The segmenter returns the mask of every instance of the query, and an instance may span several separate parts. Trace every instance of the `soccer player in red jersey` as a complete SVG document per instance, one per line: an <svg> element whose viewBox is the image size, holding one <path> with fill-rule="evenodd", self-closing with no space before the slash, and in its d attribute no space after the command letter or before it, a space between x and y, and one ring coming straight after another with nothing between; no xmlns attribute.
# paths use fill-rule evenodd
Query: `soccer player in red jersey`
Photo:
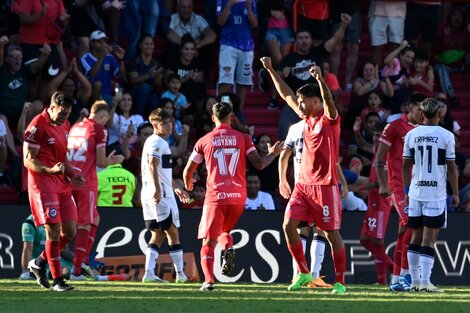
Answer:
<svg viewBox="0 0 470 313"><path fill-rule="evenodd" d="M387 125L382 133L377 151L376 160L376 169L379 186L379 195L386 197L390 196L391 202L399 215L398 237L394 254L394 269L390 289L392 291L408 291L411 284L411 279L409 274L407 258L407 248L411 238L411 230L407 230L408 210L405 200L404 186L402 177L403 149L405 135L422 121L422 117L419 108L419 103L426 98L418 93L414 93L409 97L407 112L398 119ZM388 182L384 171L385 160L388 168Z"/></svg>
<svg viewBox="0 0 470 313"><path fill-rule="evenodd" d="M25 132L25 138L23 150L24 158L24 164L28 171L28 194L34 220L36 225L45 225L47 238L45 250L39 257L29 262L28 267L36 276L39 284L45 288L51 288L46 275L45 264L49 264L51 275L54 280L53 291L72 291L73 287L65 283L62 277L60 258L60 252L73 237L76 231L77 210L72 197L70 183L80 186L85 182L81 175L76 174L66 158L67 150L67 136L70 126L67 120L72 108L73 99L60 92L55 92L52 97L50 106L32 120Z"/></svg>
<svg viewBox="0 0 470 313"><path fill-rule="evenodd" d="M329 90L321 75L321 69L317 66L310 67L310 74L316 79L317 83L307 84L299 88L295 94L272 67L271 59L264 56L261 60L264 67L269 73L279 94L295 112L305 120L304 133L304 148L302 154L299 179L296 184L285 212L283 227L289 251L296 261L299 272L287 290L297 290L311 282L312 278L306 262L297 228L302 221L310 223L315 222L316 227L324 231L332 247L336 276L336 282L333 287L333 293L345 293L344 279L346 267L345 247L339 231L341 223L341 204L338 183L337 165L339 156L340 118Z"/></svg>
<svg viewBox="0 0 470 313"><path fill-rule="evenodd" d="M231 272L234 264L235 252L233 248L233 239L230 232L236 224L244 210L247 195L246 176L246 159L257 169L262 169L269 165L281 151L283 147L283 142L277 142L272 146L268 145L270 153L263 157L259 155L250 137L247 135L233 129L230 125L234 118L233 108L228 104L220 101L212 106L212 118L216 126L212 131L198 140L183 172L184 185L187 190L192 191L194 182L193 174L199 164L205 160L208 175L206 183L206 193L199 230L198 238L203 240L200 254L201 258L201 264L205 277L205 281L200 290L205 291L210 291L214 289L214 249L218 242L224 250L224 260L222 268L222 274L227 275Z"/></svg>
<svg viewBox="0 0 470 313"><path fill-rule="evenodd" d="M96 166L104 168L111 164L122 163L124 157L121 155L114 155L114 150L107 158L105 152L107 137L107 131L104 127L110 117L110 108L105 101L97 101L92 105L89 118L84 118L81 122L74 125L71 129L68 138L68 149L67 158L74 170L86 178L85 184L80 187L72 186L72 191L73 197L77 206L78 219L77 224L77 234L75 238L73 268L70 276L71 280L82 280L94 278L93 273L87 265L90 251L91 250L99 223L99 215L96 207L97 203L98 185ZM84 271L82 276L82 262L85 262Z"/></svg>

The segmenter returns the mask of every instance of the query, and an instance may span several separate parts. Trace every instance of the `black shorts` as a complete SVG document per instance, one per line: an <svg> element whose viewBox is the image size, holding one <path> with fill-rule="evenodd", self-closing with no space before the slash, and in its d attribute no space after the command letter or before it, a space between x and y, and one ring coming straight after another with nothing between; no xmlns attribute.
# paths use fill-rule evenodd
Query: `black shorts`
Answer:
<svg viewBox="0 0 470 313"><path fill-rule="evenodd" d="M145 220L146 229L150 231L161 230L161 231L165 231L169 229L173 224L172 216L171 211L169 215L165 220L158 222L155 220Z"/></svg>
<svg viewBox="0 0 470 313"><path fill-rule="evenodd" d="M51 53L49 55L48 59L42 68L41 73L41 77L47 80L51 80L59 74L60 70L60 61L58 49L56 44L49 44L51 49ZM34 63L42 55L40 50L44 45L30 44L26 44L22 43L21 46L23 53L23 57L24 63Z"/></svg>
<svg viewBox="0 0 470 313"><path fill-rule="evenodd" d="M443 228L446 223L446 211L444 211L441 215L433 217L426 216L414 217L409 217L408 219L407 226L410 228L414 229L419 228L425 226L429 228L433 228L438 229Z"/></svg>
<svg viewBox="0 0 470 313"><path fill-rule="evenodd" d="M440 20L440 5L430 5L407 2L407 10L404 33L405 37L408 41L417 40L420 36L426 42L431 43L435 42L437 32Z"/></svg>

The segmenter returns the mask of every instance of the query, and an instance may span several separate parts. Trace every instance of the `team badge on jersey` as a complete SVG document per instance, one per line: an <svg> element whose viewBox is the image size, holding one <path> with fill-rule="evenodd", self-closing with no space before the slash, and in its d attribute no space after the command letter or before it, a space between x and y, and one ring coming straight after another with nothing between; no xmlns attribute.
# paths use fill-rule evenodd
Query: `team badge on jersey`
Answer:
<svg viewBox="0 0 470 313"><path fill-rule="evenodd" d="M48 215L52 218L53 218L57 217L58 213L58 212L56 208L50 208L48 212Z"/></svg>

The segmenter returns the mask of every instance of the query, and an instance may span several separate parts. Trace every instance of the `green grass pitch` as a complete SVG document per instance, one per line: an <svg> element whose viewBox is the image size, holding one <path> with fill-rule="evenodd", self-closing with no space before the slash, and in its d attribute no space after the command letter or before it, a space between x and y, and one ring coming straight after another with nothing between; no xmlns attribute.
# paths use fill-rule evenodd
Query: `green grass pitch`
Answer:
<svg viewBox="0 0 470 313"><path fill-rule="evenodd" d="M444 312L470 312L470 287L446 286L444 294L404 293L392 293L384 286L358 285L348 285L347 295L332 295L328 289L310 289L306 287L299 291L287 292L287 284L216 284L216 290L209 292L199 292L200 284L144 284L137 282L72 282L76 289L70 292L59 293L39 288L35 281L22 281L1 279L0 284L0 312L30 313L51 312L78 312L82 313L95 312L142 312L157 313L228 312L260 312L265 313L288 312L342 312L346 313L359 312L398 312L421 313Z"/></svg>

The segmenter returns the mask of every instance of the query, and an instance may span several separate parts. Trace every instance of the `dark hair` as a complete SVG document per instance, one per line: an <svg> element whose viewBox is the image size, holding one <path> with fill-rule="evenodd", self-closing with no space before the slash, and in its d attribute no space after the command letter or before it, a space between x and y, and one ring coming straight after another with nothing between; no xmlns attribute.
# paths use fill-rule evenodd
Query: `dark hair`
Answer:
<svg viewBox="0 0 470 313"><path fill-rule="evenodd" d="M425 99L426 99L426 97L420 93L416 92L413 92L408 99L408 105L411 105L416 106Z"/></svg>
<svg viewBox="0 0 470 313"><path fill-rule="evenodd" d="M296 30L295 37L297 40L297 36L301 33L306 32L304 33L308 33L308 34L312 39L312 35L310 30L305 28L301 28L303 29L299 29L297 32Z"/></svg>
<svg viewBox="0 0 470 313"><path fill-rule="evenodd" d="M426 52L422 50L418 50L415 52L415 56L414 58L415 62L417 60L429 62L430 60L430 55Z"/></svg>
<svg viewBox="0 0 470 313"><path fill-rule="evenodd" d="M151 127L153 127L151 123L147 122L143 122L142 124L138 126L137 131L137 135L140 135L142 130L143 129L147 127L153 128Z"/></svg>
<svg viewBox="0 0 470 313"><path fill-rule="evenodd" d="M369 92L368 92L366 96L366 99L370 99L369 98L371 94L375 94L379 97L382 102L383 102L384 99L382 93L377 90L373 90Z"/></svg>
<svg viewBox="0 0 470 313"><path fill-rule="evenodd" d="M415 53L415 49L410 45L406 46L403 50L400 51L400 56L404 55L405 54L410 51L414 53Z"/></svg>
<svg viewBox="0 0 470 313"><path fill-rule="evenodd" d="M258 134L253 140L254 144L258 144L261 138L266 136L267 137L272 141L272 139L270 135L266 133L260 133L262 134Z"/></svg>
<svg viewBox="0 0 470 313"><path fill-rule="evenodd" d="M196 46L196 42L193 38L190 33L185 33L181 38L180 48L184 47L184 45L188 43L193 43L195 47Z"/></svg>
<svg viewBox="0 0 470 313"><path fill-rule="evenodd" d="M296 95L298 96L302 96L307 98L316 97L320 99L321 101L323 100L321 94L320 88L317 83L309 83L302 86L297 90Z"/></svg>
<svg viewBox="0 0 470 313"><path fill-rule="evenodd" d="M58 91L54 93L51 98L51 103L63 107L72 107L74 101L73 98L72 98L61 91Z"/></svg>
<svg viewBox="0 0 470 313"><path fill-rule="evenodd" d="M372 111L368 113L367 113L365 117L365 121L367 121L370 117L374 117L373 116L378 118L379 120L381 119L379 114L376 112Z"/></svg>
<svg viewBox="0 0 470 313"><path fill-rule="evenodd" d="M230 104L222 102L216 102L212 107L212 112L215 117L220 121L221 121L226 118L229 114L233 113L233 110Z"/></svg>
<svg viewBox="0 0 470 313"><path fill-rule="evenodd" d="M169 85L169 83L173 80L179 80L181 83L181 78L178 74L174 73L169 73L166 78L166 84Z"/></svg>
<svg viewBox="0 0 470 313"><path fill-rule="evenodd" d="M171 119L171 117L168 112L164 110L161 108L157 108L152 111L149 116L149 120L152 125L157 122L160 122Z"/></svg>

